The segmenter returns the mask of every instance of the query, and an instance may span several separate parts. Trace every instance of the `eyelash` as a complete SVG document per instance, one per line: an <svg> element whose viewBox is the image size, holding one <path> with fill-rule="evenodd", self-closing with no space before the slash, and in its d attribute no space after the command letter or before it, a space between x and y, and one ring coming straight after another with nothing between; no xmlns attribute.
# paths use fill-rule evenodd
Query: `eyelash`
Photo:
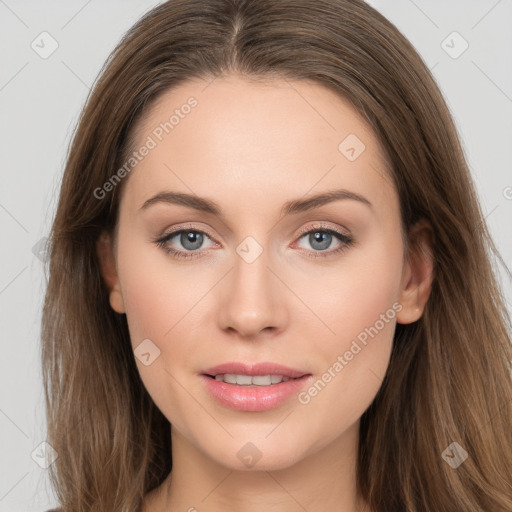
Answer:
<svg viewBox="0 0 512 512"><path fill-rule="evenodd" d="M315 259L329 257L343 252L355 243L353 238L338 231L330 227L320 225L300 232L298 240L302 239L306 235L318 232L327 233L332 235L343 243L336 249L328 251L311 251L307 250L308 257ZM176 259L183 260L190 260L201 256L202 251L183 251L174 249L167 245L168 241L175 237L176 235L189 232L202 234L213 240L213 238L207 231L190 228L179 228L155 240L156 245Z"/></svg>

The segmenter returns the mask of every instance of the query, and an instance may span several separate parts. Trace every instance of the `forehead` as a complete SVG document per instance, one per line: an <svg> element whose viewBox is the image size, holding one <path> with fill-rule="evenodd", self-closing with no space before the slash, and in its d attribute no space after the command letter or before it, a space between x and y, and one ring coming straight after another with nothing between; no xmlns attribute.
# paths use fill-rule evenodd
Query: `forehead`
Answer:
<svg viewBox="0 0 512 512"><path fill-rule="evenodd" d="M386 156L375 133L349 102L324 86L313 82L278 79L254 81L236 75L212 79L188 81L164 93L152 106L136 127L135 152L145 145L152 147L136 165L129 177L125 192L133 205L140 207L148 195L169 189L195 193L202 196L215 196L240 200L247 207L250 203L258 212L275 200L280 207L284 200L343 186L357 193L364 191L378 201L390 201L385 196L393 191Z"/></svg>

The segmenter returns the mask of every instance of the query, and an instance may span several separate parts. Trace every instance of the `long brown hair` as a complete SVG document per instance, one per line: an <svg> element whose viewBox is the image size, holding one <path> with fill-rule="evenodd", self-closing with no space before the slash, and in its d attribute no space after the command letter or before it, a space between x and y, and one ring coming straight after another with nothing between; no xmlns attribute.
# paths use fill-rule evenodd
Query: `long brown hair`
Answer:
<svg viewBox="0 0 512 512"><path fill-rule="evenodd" d="M42 321L42 364L47 413L48 441L59 455L48 471L63 511L138 511L144 495L162 483L172 467L169 423L143 387L134 359L125 316L112 311L97 259L96 244L101 232L116 227L119 196L126 178L100 199L97 192L122 166L133 145L134 126L160 94L193 77L211 79L231 73L247 76L316 81L345 98L371 123L392 164L392 178L399 194L404 232L422 218L434 227L434 277L431 294L422 318L413 324L397 325L389 368L378 394L361 420L357 481L359 492L375 511L511 512L512 506L512 401L510 321L494 271L499 255L488 232L454 124L435 80L416 51L393 24L361 0L169 0L150 11L127 32L106 62L83 111L71 144L50 239L48 282ZM456 441L469 455L455 470L442 455Z"/></svg>

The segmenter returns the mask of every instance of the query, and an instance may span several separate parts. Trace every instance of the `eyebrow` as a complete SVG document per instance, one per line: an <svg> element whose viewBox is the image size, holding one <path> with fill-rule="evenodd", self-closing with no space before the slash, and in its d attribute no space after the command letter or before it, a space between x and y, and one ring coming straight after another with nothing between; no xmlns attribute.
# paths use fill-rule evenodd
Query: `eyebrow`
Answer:
<svg viewBox="0 0 512 512"><path fill-rule="evenodd" d="M306 212L332 202L340 200L354 200L373 208L372 204L368 199L361 195L344 189L339 189L321 193L302 199L297 199L286 202L281 209L281 216L291 215ZM155 204L162 203L181 205L220 217L222 217L222 210L220 206L212 200L195 195L179 192L163 191L146 200L139 210L144 210Z"/></svg>

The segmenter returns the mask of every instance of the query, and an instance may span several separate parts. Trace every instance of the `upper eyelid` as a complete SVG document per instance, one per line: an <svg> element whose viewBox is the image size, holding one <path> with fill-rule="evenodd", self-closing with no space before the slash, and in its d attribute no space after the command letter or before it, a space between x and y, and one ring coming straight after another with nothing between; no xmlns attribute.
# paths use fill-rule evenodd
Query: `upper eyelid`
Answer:
<svg viewBox="0 0 512 512"><path fill-rule="evenodd" d="M193 226L180 225L174 228L168 232L164 232L160 238L166 238L172 235L174 236L179 233L184 231L197 232L205 234L209 236L213 241L216 238L210 234L209 230L204 228L200 228ZM318 225L306 227L301 229L297 234L301 236L315 230L319 230L332 231L348 237L351 236L350 232L347 228L343 228L348 232L344 234L341 229L333 227L334 226L327 225L321 221L317 221L320 223Z"/></svg>
<svg viewBox="0 0 512 512"><path fill-rule="evenodd" d="M341 229L325 224L320 221L320 224L306 228L300 230L298 234L300 236L316 230L321 231L329 231L337 233L343 236L349 237L351 236L350 232L347 228L343 228L348 232L344 234Z"/></svg>

